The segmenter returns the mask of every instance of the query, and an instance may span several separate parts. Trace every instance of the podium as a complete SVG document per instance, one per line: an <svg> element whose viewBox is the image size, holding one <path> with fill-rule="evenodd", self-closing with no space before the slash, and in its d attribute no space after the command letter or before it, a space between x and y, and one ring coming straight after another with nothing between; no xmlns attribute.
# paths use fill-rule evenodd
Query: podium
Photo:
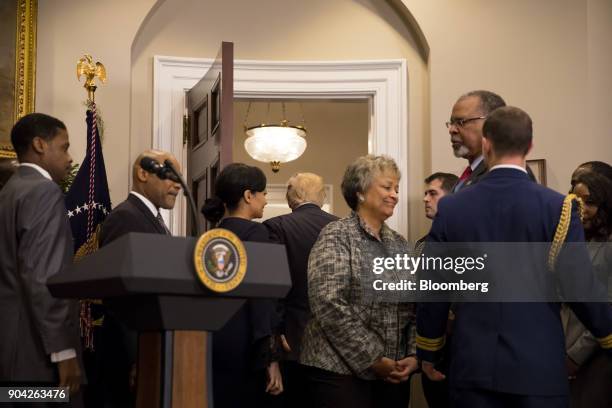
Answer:
<svg viewBox="0 0 612 408"><path fill-rule="evenodd" d="M210 338L207 333L219 330L242 306L247 298L283 298L291 288L291 282L285 248L281 245L266 243L244 242L248 260L246 274L241 284L230 292L218 293L207 289L197 278L193 261L196 239L153 234L129 233L74 264L67 270L49 279L48 286L54 297L103 299L105 305L130 328L139 331L137 407L153 408L158 407L212 407L212 367Z"/></svg>

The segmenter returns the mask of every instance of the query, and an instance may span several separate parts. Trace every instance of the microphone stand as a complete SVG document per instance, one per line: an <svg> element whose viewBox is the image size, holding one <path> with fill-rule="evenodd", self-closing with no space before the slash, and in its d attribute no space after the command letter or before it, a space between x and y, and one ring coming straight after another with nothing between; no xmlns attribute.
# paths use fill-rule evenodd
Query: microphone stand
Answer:
<svg viewBox="0 0 612 408"><path fill-rule="evenodd" d="M191 216L193 221L193 226L195 227L196 235L194 236L199 236L201 232L199 221L196 210L196 205L194 199L190 190L181 176L176 170L173 166L170 160L165 160L164 163L165 167L173 174L173 178L180 183L183 189L184 193L188 200L190 209Z"/></svg>

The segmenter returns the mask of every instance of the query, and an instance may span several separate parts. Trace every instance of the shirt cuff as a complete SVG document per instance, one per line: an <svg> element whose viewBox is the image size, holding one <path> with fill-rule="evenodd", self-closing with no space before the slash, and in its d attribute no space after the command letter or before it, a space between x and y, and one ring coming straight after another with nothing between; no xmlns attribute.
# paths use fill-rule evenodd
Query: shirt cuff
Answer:
<svg viewBox="0 0 612 408"><path fill-rule="evenodd" d="M76 358L76 350L72 348L68 349L57 352L51 353L51 361L52 363L56 363L70 359L75 358Z"/></svg>

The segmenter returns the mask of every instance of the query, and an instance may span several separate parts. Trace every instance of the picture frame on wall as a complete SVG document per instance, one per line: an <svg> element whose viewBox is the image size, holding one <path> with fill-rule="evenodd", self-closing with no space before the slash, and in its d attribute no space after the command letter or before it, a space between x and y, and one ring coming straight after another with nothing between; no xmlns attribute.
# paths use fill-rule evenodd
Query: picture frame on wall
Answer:
<svg viewBox="0 0 612 408"><path fill-rule="evenodd" d="M4 96L0 100L0 160L10 160L16 157L10 141L10 132L14 123L23 116L34 111L35 81L36 53L36 44L37 0L0 1L0 94Z"/></svg>
<svg viewBox="0 0 612 408"><path fill-rule="evenodd" d="M547 187L546 172L546 159L533 159L526 161L527 166L533 173L536 179L537 183Z"/></svg>

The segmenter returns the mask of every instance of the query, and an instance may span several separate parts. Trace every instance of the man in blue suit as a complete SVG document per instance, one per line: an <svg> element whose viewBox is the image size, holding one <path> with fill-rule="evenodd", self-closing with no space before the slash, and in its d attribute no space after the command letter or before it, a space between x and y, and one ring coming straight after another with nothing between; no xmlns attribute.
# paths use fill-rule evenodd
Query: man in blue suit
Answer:
<svg viewBox="0 0 612 408"><path fill-rule="evenodd" d="M453 332L452 359L450 372L451 404L455 408L506 407L568 407L568 389L562 326L557 303L459 303ZM484 124L483 152L490 171L478 183L440 201L437 214L428 237L428 242L552 242L559 222L564 201L564 196L530 181L525 168L525 157L532 145L532 121L526 113L516 107L502 107L491 113ZM449 303L421 303L417 316L417 354L421 361L424 374L434 381L445 377L432 366L444 344ZM587 327L598 339L603 348L612 349L612 310L606 303L571 303L571 307ZM581 259L581 253L575 254L574 268L565 271L577 282L588 280L589 259L585 250ZM567 243L585 241L576 206L573 207L566 239Z"/></svg>

